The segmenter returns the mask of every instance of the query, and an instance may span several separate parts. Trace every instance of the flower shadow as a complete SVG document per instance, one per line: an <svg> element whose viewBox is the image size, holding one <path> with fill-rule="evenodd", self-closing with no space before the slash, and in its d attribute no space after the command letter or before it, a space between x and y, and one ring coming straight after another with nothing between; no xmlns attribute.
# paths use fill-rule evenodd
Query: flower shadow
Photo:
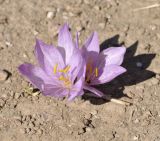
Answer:
<svg viewBox="0 0 160 141"><path fill-rule="evenodd" d="M124 61L122 65L124 67L127 69L127 72L113 80L112 82L105 84L97 86L97 89L101 90L104 94L109 95L110 95L114 98L116 98L118 99L122 97L127 97L127 95L123 93L125 85L126 86L129 86L137 84L151 78L155 76L155 73L151 71L147 70L146 70L149 66L156 55L157 54L142 54L135 56L134 56L136 52L138 45L138 41L137 41L129 47L127 49L125 56ZM100 46L102 51L103 50L112 46L117 47L122 45L125 43L118 43L119 35L115 35L115 36L107 40L105 40ZM87 100L89 100L92 104L99 105L109 102L101 98L93 97L86 95L85 94L82 98L82 99Z"/></svg>

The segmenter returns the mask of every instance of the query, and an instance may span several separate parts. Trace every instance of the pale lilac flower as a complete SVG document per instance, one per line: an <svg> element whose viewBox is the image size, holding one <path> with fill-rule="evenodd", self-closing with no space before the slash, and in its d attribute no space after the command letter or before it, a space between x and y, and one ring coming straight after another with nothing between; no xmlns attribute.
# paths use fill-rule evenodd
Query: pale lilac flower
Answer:
<svg viewBox="0 0 160 141"><path fill-rule="evenodd" d="M109 82L126 71L126 69L120 66L122 64L125 52L126 52L126 48L124 47L111 47L106 49L101 52L100 53L100 48L98 40L98 36L96 32L94 32L89 38L83 46L81 52L82 50L83 57L85 58L86 62L86 72L84 89L88 90L92 92L98 96L103 96L103 93L93 87L95 85L101 84Z"/></svg>
<svg viewBox="0 0 160 141"><path fill-rule="evenodd" d="M36 40L35 50L35 54L39 65L35 66L29 63L25 63L19 66L19 70L21 74L25 76L29 81L45 95L47 95L57 97L63 97L68 96L69 100L73 100L76 96L80 96L83 95L83 86L85 71L85 62L81 55L80 51L77 47L77 43L74 43L72 40L71 34L69 31L68 25L66 23L60 30L58 38L58 47L56 47L52 45L48 45L39 40Z"/></svg>

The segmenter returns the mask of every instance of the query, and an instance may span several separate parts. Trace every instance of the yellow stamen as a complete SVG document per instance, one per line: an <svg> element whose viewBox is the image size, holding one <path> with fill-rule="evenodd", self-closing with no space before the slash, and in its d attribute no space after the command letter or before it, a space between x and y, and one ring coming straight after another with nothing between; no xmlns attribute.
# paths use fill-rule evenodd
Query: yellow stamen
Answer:
<svg viewBox="0 0 160 141"><path fill-rule="evenodd" d="M68 80L64 82L66 87L67 86L68 86L72 83Z"/></svg>
<svg viewBox="0 0 160 141"><path fill-rule="evenodd" d="M58 71L60 72L67 73L69 71L70 67L71 66L68 66L64 69Z"/></svg>
<svg viewBox="0 0 160 141"><path fill-rule="evenodd" d="M59 78L59 80L64 82L64 84L66 87L70 87L71 83L72 82L68 79L70 78L67 78L61 75Z"/></svg>
<svg viewBox="0 0 160 141"><path fill-rule="evenodd" d="M54 71L53 69L54 75L57 71L58 64L57 63L54 67Z"/></svg>
<svg viewBox="0 0 160 141"><path fill-rule="evenodd" d="M87 82L91 81L90 80L90 77L87 76L86 81Z"/></svg>
<svg viewBox="0 0 160 141"><path fill-rule="evenodd" d="M66 78L65 77L61 75L59 78L59 80L66 81Z"/></svg>
<svg viewBox="0 0 160 141"><path fill-rule="evenodd" d="M92 67L90 63L88 63L87 66L87 72L92 73Z"/></svg>
<svg viewBox="0 0 160 141"><path fill-rule="evenodd" d="M96 78L98 75L98 68L96 66L95 73Z"/></svg>

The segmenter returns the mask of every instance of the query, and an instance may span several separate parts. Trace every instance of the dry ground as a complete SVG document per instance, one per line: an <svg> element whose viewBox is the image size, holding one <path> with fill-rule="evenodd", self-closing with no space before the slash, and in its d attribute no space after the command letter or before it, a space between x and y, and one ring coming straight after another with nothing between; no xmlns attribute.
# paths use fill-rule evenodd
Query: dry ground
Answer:
<svg viewBox="0 0 160 141"><path fill-rule="evenodd" d="M158 0L79 0L0 0L0 64L1 74L0 78L3 80L6 72L10 76L6 80L0 82L0 140L3 141L160 141L160 62L160 7L156 7L149 9L134 11L135 9L151 5L158 3ZM59 26L66 22L69 22L73 35L78 30L81 34L81 44L87 36L93 31L97 31L100 39L101 47L117 46L123 44L128 48L123 66L127 68L128 72L110 83L99 87L102 91L115 97L133 102L133 105L127 107L98 99L86 97L76 99L73 103L69 103L64 100L58 100L53 98L45 97L41 95L34 96L35 92L33 92L26 80L20 76L16 67L24 62L36 63L33 52L36 36L48 43L57 43L57 33Z"/></svg>

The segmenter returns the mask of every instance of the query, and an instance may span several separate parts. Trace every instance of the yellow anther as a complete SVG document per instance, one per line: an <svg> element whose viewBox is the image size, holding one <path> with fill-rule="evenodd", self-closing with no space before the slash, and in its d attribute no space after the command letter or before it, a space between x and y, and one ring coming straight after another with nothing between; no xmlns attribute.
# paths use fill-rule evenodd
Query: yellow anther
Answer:
<svg viewBox="0 0 160 141"><path fill-rule="evenodd" d="M91 77L87 77L86 80L86 82L89 82L90 78Z"/></svg>
<svg viewBox="0 0 160 141"><path fill-rule="evenodd" d="M66 78L65 77L61 75L59 78L59 80L66 81Z"/></svg>
<svg viewBox="0 0 160 141"><path fill-rule="evenodd" d="M69 71L70 67L71 66L68 66L64 69L58 71L60 72L67 73Z"/></svg>
<svg viewBox="0 0 160 141"><path fill-rule="evenodd" d="M87 72L92 73L92 67L90 63L88 63L87 66Z"/></svg>
<svg viewBox="0 0 160 141"><path fill-rule="evenodd" d="M71 81L69 80L70 79L61 75L59 78L59 80L64 82L64 84L66 87L70 87L71 83Z"/></svg>
<svg viewBox="0 0 160 141"><path fill-rule="evenodd" d="M54 67L54 71L53 69L54 75L57 71L58 64L57 63Z"/></svg>
<svg viewBox="0 0 160 141"><path fill-rule="evenodd" d="M98 68L96 66L95 71L95 75L97 78L98 74Z"/></svg>
<svg viewBox="0 0 160 141"><path fill-rule="evenodd" d="M67 81L65 81L65 86L69 86L71 83L69 80Z"/></svg>

